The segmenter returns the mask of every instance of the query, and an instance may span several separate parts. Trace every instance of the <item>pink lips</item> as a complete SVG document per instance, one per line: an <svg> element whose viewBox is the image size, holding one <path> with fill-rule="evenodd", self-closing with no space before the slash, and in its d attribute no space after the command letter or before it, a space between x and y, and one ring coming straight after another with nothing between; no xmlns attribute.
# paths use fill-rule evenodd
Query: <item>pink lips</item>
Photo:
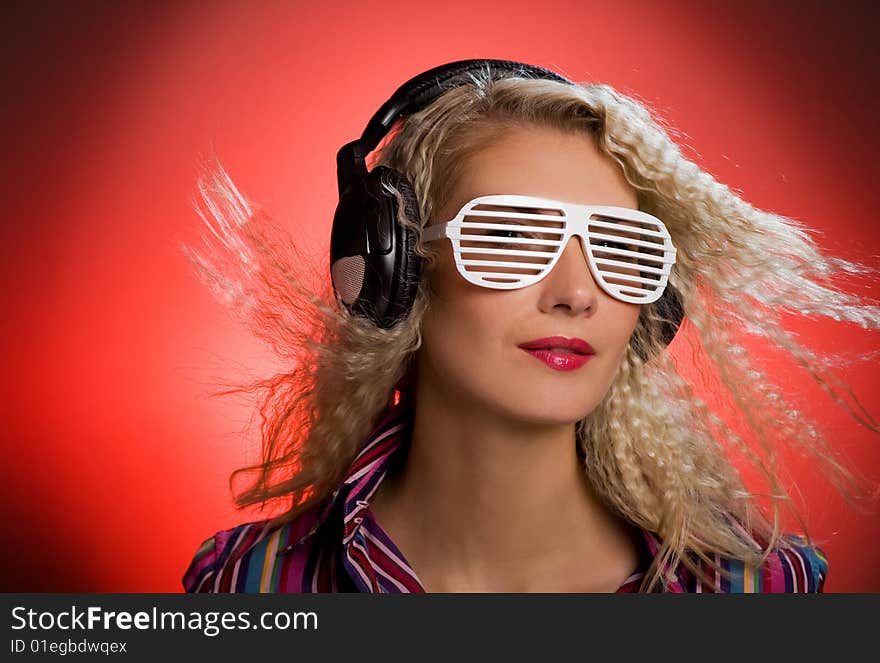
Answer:
<svg viewBox="0 0 880 663"><path fill-rule="evenodd" d="M574 370L581 367L595 355L595 350L584 339L553 336L534 340L520 345L520 347L555 370L566 371Z"/></svg>

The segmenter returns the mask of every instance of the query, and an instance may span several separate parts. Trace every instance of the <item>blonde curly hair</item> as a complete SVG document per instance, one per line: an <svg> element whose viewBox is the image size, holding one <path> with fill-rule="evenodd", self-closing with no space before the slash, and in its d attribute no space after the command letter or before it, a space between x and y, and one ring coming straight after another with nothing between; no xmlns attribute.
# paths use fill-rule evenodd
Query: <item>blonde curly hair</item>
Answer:
<svg viewBox="0 0 880 663"><path fill-rule="evenodd" d="M880 433L877 423L863 410L854 410L840 395L850 388L832 370L874 356L822 356L800 344L782 325L782 313L821 316L877 330L880 307L835 287L832 280L842 274L875 276L873 268L823 254L803 223L753 207L686 157L645 103L603 84L574 84L512 76L494 77L487 71L472 74L468 83L449 90L424 109L398 122L373 155L372 165L386 165L408 176L418 199L420 221L400 215L397 221L419 232L452 195L463 162L510 128L539 125L592 135L603 153L615 161L638 194L639 208L664 220L679 252L668 283L678 291L687 318L678 333L699 366L717 374L717 387L735 403L739 423L727 423L700 398L660 339L661 312L645 304L625 356L604 399L575 426L587 478L610 507L633 523L658 533L664 542L640 588L649 592L668 582L663 570L680 562L706 582L701 560L723 574L713 557L719 553L758 568L776 549L792 546L795 538L782 533L780 516L783 505L795 515L810 545L812 540L779 475L778 449L786 444L812 456L852 506L874 494L874 485L838 459L821 431L793 404L742 346L746 334L771 342L794 358L834 401L864 427ZM414 358L421 344L420 324L431 299L430 280L424 277L408 317L390 329L382 329L337 305L326 267L303 259L286 233L241 195L216 157L200 177L197 209L210 230L202 249L182 247L206 283L291 369L216 393L258 393L263 458L232 473L230 485L237 507L283 505L273 522L280 525L327 498L341 481L376 421L389 406L411 396ZM752 465L767 484L767 491L749 492L733 462L734 454ZM437 257L419 240L416 249L430 271ZM234 484L238 475L255 475L250 485L236 494ZM766 516L761 499L769 499L773 514Z"/></svg>

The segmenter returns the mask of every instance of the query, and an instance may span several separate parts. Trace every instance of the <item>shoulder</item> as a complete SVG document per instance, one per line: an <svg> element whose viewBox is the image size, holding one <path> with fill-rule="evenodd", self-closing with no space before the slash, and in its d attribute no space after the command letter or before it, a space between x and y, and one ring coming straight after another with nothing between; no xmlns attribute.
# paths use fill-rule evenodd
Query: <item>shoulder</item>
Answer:
<svg viewBox="0 0 880 663"><path fill-rule="evenodd" d="M715 553L713 565L699 563L709 579L708 584L687 569L682 568L680 589L672 591L726 593L820 593L824 591L824 585L828 569L828 558L822 549L814 545L809 545L804 537L792 534L785 534L783 542L770 552L760 567L749 565L742 560ZM759 537L754 537L762 546L767 544Z"/></svg>
<svg viewBox="0 0 880 663"><path fill-rule="evenodd" d="M828 569L828 558L824 551L816 545L809 545L804 537L797 535L788 535L789 546L778 548L768 559L763 570L765 592L823 593Z"/></svg>
<svg viewBox="0 0 880 663"><path fill-rule="evenodd" d="M245 523L218 532L202 541L182 577L182 584L187 593L208 593L298 591L309 572L308 562L315 538L309 538L319 523L317 509L309 509L286 523L273 525L270 519Z"/></svg>
<svg viewBox="0 0 880 663"><path fill-rule="evenodd" d="M221 591L218 586L219 574L228 564L230 560L240 558L251 550L258 541L264 538L267 521L259 521L241 524L218 532L202 541L198 547L183 576L182 583L186 592L212 592Z"/></svg>
<svg viewBox="0 0 880 663"><path fill-rule="evenodd" d="M828 569L828 557L821 548L808 542L807 538L799 534L783 533L775 547L770 551L759 568L749 565L738 559L716 555L714 560L721 565L722 573L714 570L709 572L714 578L714 591L737 593L818 593L824 592L824 585ZM747 529L739 519L731 515L732 523L743 533L748 532L759 551L767 547L769 541L762 535Z"/></svg>
<svg viewBox="0 0 880 663"><path fill-rule="evenodd" d="M791 534L783 536L788 544L781 544L770 553L759 569L736 559L723 557L719 560L724 573L715 576L716 591L727 593L822 593L828 569L827 555L817 546L810 546L803 537Z"/></svg>

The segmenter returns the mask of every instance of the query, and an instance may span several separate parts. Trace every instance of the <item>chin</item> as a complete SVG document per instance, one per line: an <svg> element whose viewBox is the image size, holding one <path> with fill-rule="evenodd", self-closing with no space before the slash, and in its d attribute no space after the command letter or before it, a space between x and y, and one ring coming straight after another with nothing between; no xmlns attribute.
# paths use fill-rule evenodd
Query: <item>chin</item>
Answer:
<svg viewBox="0 0 880 663"><path fill-rule="evenodd" d="M524 407L515 412L519 418L534 424L553 425L573 425L589 414L593 410L580 407L542 407L539 410L527 407Z"/></svg>

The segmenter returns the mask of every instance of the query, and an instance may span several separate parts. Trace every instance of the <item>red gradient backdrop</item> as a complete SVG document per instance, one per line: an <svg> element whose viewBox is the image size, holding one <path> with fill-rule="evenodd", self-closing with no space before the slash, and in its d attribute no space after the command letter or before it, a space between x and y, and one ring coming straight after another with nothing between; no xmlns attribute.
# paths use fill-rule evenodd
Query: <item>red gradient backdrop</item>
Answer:
<svg viewBox="0 0 880 663"><path fill-rule="evenodd" d="M253 459L255 438L240 433L251 414L244 403L207 397L215 379L259 375L275 367L266 349L236 326L193 275L177 244L195 239L200 223L191 205L199 157L215 147L237 185L325 259L335 201L335 155L339 146L357 136L372 113L403 80L442 62L471 57L516 59L547 66L575 79L606 82L643 99L679 131L691 157L759 207L792 216L823 232L820 243L830 252L879 266L876 224L877 75L880 58L868 32L878 18L840 3L765 3L593 1L396 3L370 2L30 3L4 9L2 126L4 201L0 270L4 286L3 375L2 587L6 591L180 591L180 576L203 537L259 515L233 510L226 480L231 470ZM806 463L790 466L811 524L831 560L826 591L880 591L880 516L853 512ZM858 426L800 374L790 373L805 404L850 458L872 477L880 467L876 436ZM810 346L877 350L877 337L854 326L805 321L794 323ZM875 366L851 368L847 376L870 413L879 412ZM877 283L862 292L878 297Z"/></svg>

